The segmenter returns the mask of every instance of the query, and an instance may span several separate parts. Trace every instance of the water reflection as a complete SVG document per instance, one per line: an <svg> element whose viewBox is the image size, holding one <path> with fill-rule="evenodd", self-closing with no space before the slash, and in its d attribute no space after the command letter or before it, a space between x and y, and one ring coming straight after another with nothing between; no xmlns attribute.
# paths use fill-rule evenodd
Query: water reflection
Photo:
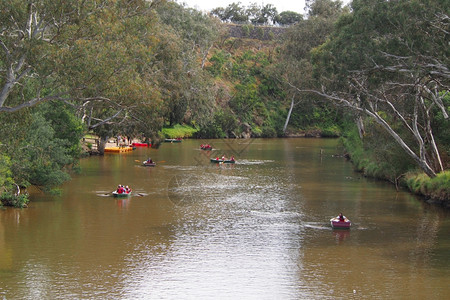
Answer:
<svg viewBox="0 0 450 300"><path fill-rule="evenodd" d="M27 210L8 209L0 211L0 296L8 299L63 298L92 299L189 299L193 298L248 299L269 299L400 298L442 299L450 290L448 283L450 264L448 256L449 232L450 227L448 214L424 205L409 194L395 191L391 185L356 177L350 164L336 155L336 141L314 139L258 140L250 144L235 142L229 147L225 141L210 142L219 153L235 151L238 162L233 165L210 164L208 154L199 151L197 141L184 141L179 144L164 145L158 149L141 149L122 155L107 155L82 161L83 173L64 186L64 195L58 199L36 198ZM351 230L332 230L328 220L341 211L353 221ZM111 192L117 184L126 182L133 190L131 197L122 199L111 197ZM144 168L137 163L150 156L159 163L153 168Z"/></svg>
<svg viewBox="0 0 450 300"><path fill-rule="evenodd" d="M336 230L332 230L332 232L334 236L337 243L338 244L342 244L350 235L350 230L338 229L334 229Z"/></svg>

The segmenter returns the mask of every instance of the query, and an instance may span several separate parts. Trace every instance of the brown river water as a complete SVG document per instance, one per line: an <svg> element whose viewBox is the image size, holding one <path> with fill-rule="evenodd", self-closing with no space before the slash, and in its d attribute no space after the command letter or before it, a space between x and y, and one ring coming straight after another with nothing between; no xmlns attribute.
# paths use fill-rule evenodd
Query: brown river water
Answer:
<svg viewBox="0 0 450 300"><path fill-rule="evenodd" d="M253 140L185 140L181 143L165 143L158 149L139 148L128 153L86 158L81 161L82 171L62 187L61 196L33 195L28 209L3 208L0 212L0 299L345 299L446 299L450 293L450 215L447 210L425 204L422 200L405 191L398 191L390 184L365 178L354 172L351 164L339 155L341 151L336 139L257 139ZM353 222L351 230L332 230L329 220L341 211ZM134 191L127 199L113 198L110 193L119 184L129 185ZM214 164L209 159L223 154L236 156L237 164ZM139 163L149 157L158 163L155 167L144 167ZM201 143L213 144L213 151L198 150Z"/></svg>

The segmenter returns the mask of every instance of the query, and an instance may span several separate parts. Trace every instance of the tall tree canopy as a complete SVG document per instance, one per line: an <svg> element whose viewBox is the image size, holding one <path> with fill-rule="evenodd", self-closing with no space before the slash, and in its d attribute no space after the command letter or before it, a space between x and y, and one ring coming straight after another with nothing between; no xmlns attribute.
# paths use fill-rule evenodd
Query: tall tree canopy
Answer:
<svg viewBox="0 0 450 300"><path fill-rule="evenodd" d="M430 177L443 170L443 167L431 124L435 113L440 111L446 119L449 105L444 103L444 98L448 94L450 74L448 67L449 48L448 43L448 28L449 24L448 5L445 1L438 0L390 1L366 0L354 0L352 4L353 13L345 15L338 21L334 32L327 42L313 50L313 60L319 87L315 87L314 93L353 110L356 116L369 118L379 124ZM364 133L363 123L359 122L362 135ZM296 86L299 91L308 89Z"/></svg>
<svg viewBox="0 0 450 300"><path fill-rule="evenodd" d="M279 73L290 85L285 88L289 91L291 103L289 113L286 121L285 130L290 120L292 112L296 126L303 127L325 117L320 112L332 111L324 108L328 106L321 101L319 97L312 97L311 95L297 92L295 87L314 87L317 81L313 74L313 67L311 61L311 50L324 44L333 31L336 20L344 11L339 2L334 2L330 0L321 0L310 4L309 18L301 20L287 30L284 36L281 53L282 59L279 65ZM316 9L317 5L322 9Z"/></svg>

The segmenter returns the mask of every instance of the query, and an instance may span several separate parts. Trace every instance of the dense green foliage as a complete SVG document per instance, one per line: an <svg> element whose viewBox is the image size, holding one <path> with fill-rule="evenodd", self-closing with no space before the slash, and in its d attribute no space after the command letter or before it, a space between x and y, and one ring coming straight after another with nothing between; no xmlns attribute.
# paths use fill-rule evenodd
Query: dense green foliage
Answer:
<svg viewBox="0 0 450 300"><path fill-rule="evenodd" d="M0 122L9 126L0 128L0 145L3 153L0 163L2 170L1 184L3 191L1 198L4 203L16 206L24 206L27 194L18 194L18 189L23 189L31 185L37 186L45 190L50 190L56 188L62 183L70 178L67 172L76 164L76 160L81 154L80 140L85 130L80 120L75 117L72 108L65 106L60 103L44 103L31 110L24 110L10 114L0 114ZM18 195L18 199L13 196Z"/></svg>
<svg viewBox="0 0 450 300"><path fill-rule="evenodd" d="M218 109L213 117L206 126L201 127L197 137L274 137L282 134L283 116L284 110L279 105L283 100L285 95L275 74L270 70L276 62L274 53L277 44L273 43L251 40L245 41L233 39L228 39L223 46L213 52L206 69L215 78L217 83L223 88L217 101Z"/></svg>
<svg viewBox="0 0 450 300"><path fill-rule="evenodd" d="M97 135L103 142L116 135L156 140L165 137L231 138L272 137L306 133L316 136L344 136L344 143L357 167L366 174L398 183L399 178L421 168L431 177L439 176L438 185L445 181L438 172L449 168L450 157L448 57L448 5L442 0L387 1L373 0L353 0L351 10L342 6L341 1L323 0L307 1L307 17L291 12L277 13L272 4L244 7L235 3L214 10L212 16L170 1L129 1L115 0L93 1L33 1L0 1L0 136L0 196L5 204L21 207L27 203L26 187L33 185L45 190L52 190L67 180L81 154L80 138L88 132ZM262 25L273 24L290 25L281 37L265 36ZM242 37L232 36L220 21L242 23ZM440 189L427 183L421 190ZM260 39L250 33L261 32Z"/></svg>
<svg viewBox="0 0 450 300"><path fill-rule="evenodd" d="M301 20L302 19L302 15L296 12L290 11L284 11L279 14L274 5L268 4L259 6L257 3L251 3L248 7L244 6L239 2L234 2L225 7L217 7L210 12L224 22L231 22L240 24L247 23L251 23L257 25L277 24L282 25L291 25Z"/></svg>
<svg viewBox="0 0 450 300"><path fill-rule="evenodd" d="M167 138L189 138L193 136L198 130L190 126L178 124L174 126L169 128L162 128L162 134Z"/></svg>

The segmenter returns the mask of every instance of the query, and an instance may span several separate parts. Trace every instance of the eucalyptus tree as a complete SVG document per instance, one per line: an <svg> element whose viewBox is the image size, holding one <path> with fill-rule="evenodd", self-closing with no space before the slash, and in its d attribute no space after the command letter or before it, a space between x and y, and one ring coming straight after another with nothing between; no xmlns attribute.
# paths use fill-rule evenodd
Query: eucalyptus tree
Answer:
<svg viewBox="0 0 450 300"><path fill-rule="evenodd" d="M157 55L157 49L162 38L154 13L154 7L165 1L147 1L143 0L130 2L112 0L92 1L79 0L65 1L32 0L28 1L2 1L0 9L1 30L0 39L1 52L0 85L0 111L11 112L45 101L52 100L64 101L76 107L90 128L95 128L115 119L119 121L129 117L130 108L136 107L136 102L146 98L147 104L156 98L153 74L158 72L154 67Z"/></svg>
<svg viewBox="0 0 450 300"><path fill-rule="evenodd" d="M244 6L242 6L240 2L234 2L225 7L226 8L220 7L215 8L211 12L211 14L217 16L220 20L224 22L241 23L247 23L249 19L248 13L247 12Z"/></svg>
<svg viewBox="0 0 450 300"><path fill-rule="evenodd" d="M156 120L160 120L161 108L162 103L159 85L159 76L165 67L162 62L162 57L169 55L164 47L166 43L163 28L159 22L155 10L144 2L129 3L123 2L113 3L85 20L83 27L73 26L72 33L80 32L80 38L74 39L69 48L61 50L56 58L64 62L58 70L60 77L64 79L64 85L74 87L74 93L80 101L74 103L80 116L85 122L87 126L102 138L102 146L108 138L117 134L123 134L127 127L141 125L146 128L151 127L156 133L162 125L161 121L158 127ZM135 118L135 111L139 116L144 106L148 112L147 118ZM83 89L75 89L82 85Z"/></svg>
<svg viewBox="0 0 450 300"><path fill-rule="evenodd" d="M336 29L327 42L313 50L313 60L319 85L310 89L292 84L300 92L309 91L326 99L352 110L356 115L373 121L386 131L428 176L432 177L444 169L434 136L432 125L435 113L439 111L447 120L449 107L443 100L448 95L450 74L448 67L449 47L448 48L449 27L448 2L437 0L402 0L398 1L354 0L352 4L353 12L344 16L338 21ZM363 137L364 128L361 123L360 129Z"/></svg>
<svg viewBox="0 0 450 300"><path fill-rule="evenodd" d="M248 7L244 9L248 19L252 24L259 25L267 25L271 23L274 23L275 18L278 14L277 10L275 6L271 4L261 5L261 6L256 3L252 3Z"/></svg>
<svg viewBox="0 0 450 300"><path fill-rule="evenodd" d="M128 127L138 127L149 136L162 127L162 104L157 77L163 66L160 59L164 37L154 13L154 7L159 1L135 1L131 2L110 0L98 1L0 1L0 51L0 82L1 86L0 103L0 121L2 125L0 144L2 155L1 165L11 173L2 182L24 187L30 184L46 187L57 185L68 176L63 172L77 157L77 148L84 128L73 125L68 132L54 122L64 122L66 126L73 121L68 117L76 113L89 129L100 135L104 140ZM70 111L60 106L52 106L53 113L41 111L42 103L53 100L71 105Z"/></svg>
<svg viewBox="0 0 450 300"><path fill-rule="evenodd" d="M310 9L308 13L308 18L299 20L296 24L288 28L285 35L284 35L280 53L282 58L279 65L279 73L287 84L287 89L289 92L290 107L287 116L284 128L285 131L293 113L298 115L302 120L295 125L302 127L313 122L312 116L316 115L316 110L323 110L324 103L319 102L320 98L297 92L297 87L310 87L315 85L316 80L313 75L313 67L311 63L311 51L325 42L333 31L335 21L344 11L339 1L335 2L330 0L321 0L309 4ZM316 4L323 8L317 10Z"/></svg>
<svg viewBox="0 0 450 300"><path fill-rule="evenodd" d="M316 16L329 17L336 14L336 12L340 11L341 10L343 6L343 2L339 0L334 1L332 0L306 0L305 3L305 12L306 10L308 16Z"/></svg>
<svg viewBox="0 0 450 300"><path fill-rule="evenodd" d="M12 0L0 2L0 90L0 111L11 112L19 110L25 107L30 107L40 102L51 100L66 100L72 98L70 88L66 87L61 84L55 71L61 62L55 60L51 53L56 53L62 49L68 49L73 40L79 37L79 31L74 30L70 36L66 33L76 25L80 30L85 20L99 11L110 1L86 1L80 0L66 1L34 0L26 1Z"/></svg>
<svg viewBox="0 0 450 300"><path fill-rule="evenodd" d="M194 121L198 124L203 123L212 116L215 101L212 89L213 85L212 78L203 70L209 54L220 34L221 27L217 20L197 10L184 7L172 2L158 8L158 16L165 25L164 30L167 41L165 45L166 49L165 53L170 55L161 57L165 67L159 81L165 102L167 119L171 125L177 123Z"/></svg>
<svg viewBox="0 0 450 300"><path fill-rule="evenodd" d="M287 26L295 24L299 22L303 19L303 16L300 14L296 12L290 11L284 11L274 17L274 23L285 26Z"/></svg>

